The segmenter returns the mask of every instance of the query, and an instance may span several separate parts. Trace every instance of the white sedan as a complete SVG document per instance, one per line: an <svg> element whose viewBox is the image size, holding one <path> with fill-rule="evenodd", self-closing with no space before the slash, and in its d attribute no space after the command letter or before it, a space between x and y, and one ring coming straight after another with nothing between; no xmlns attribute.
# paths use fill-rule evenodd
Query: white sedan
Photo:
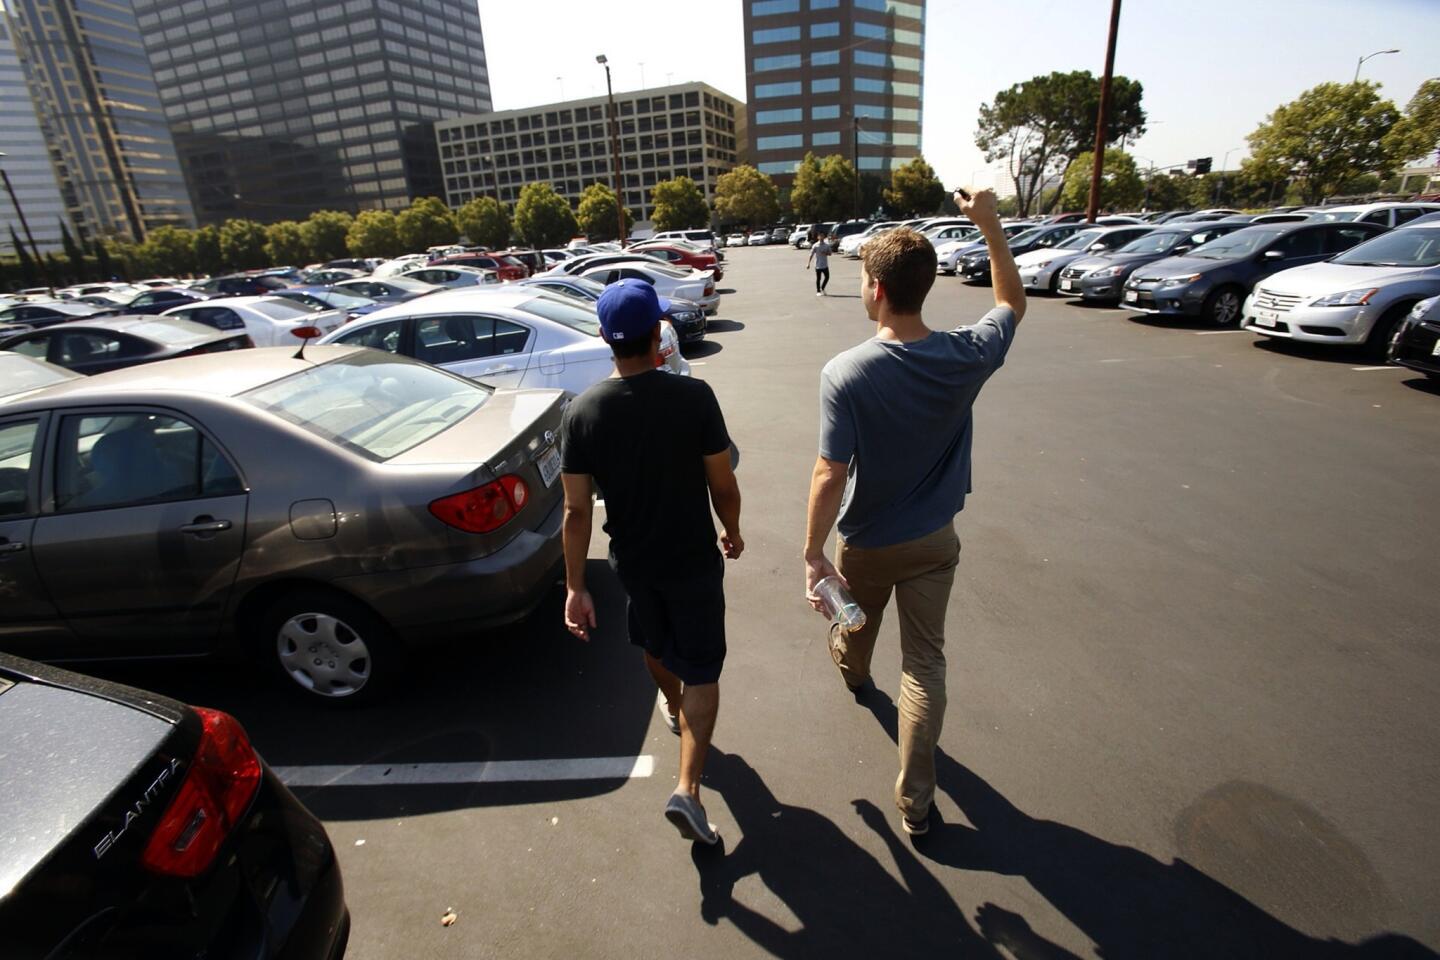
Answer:
<svg viewBox="0 0 1440 960"><path fill-rule="evenodd" d="M601 337L597 315L590 305L530 286L506 285L446 291L374 312L323 338L321 342L365 346L413 357L501 389L559 388L578 393L613 373L613 354ZM688 367L672 342L670 370L688 374Z"/></svg>
<svg viewBox="0 0 1440 960"><path fill-rule="evenodd" d="M770 243L770 231L766 230L758 230L750 233L745 244L750 246L767 245Z"/></svg>
<svg viewBox="0 0 1440 960"><path fill-rule="evenodd" d="M318 328L322 334L337 330L345 321L344 313L334 310L319 311L295 301L273 296L248 296L210 299L165 310L162 315L180 317L222 330L244 329L256 347L297 345L304 336L295 332L307 328Z"/></svg>
<svg viewBox="0 0 1440 960"><path fill-rule="evenodd" d="M658 261L638 260L599 265L581 270L578 275L607 285L621 279L640 279L654 286L659 297L690 300L700 304L707 316L716 313L720 300L711 271L671 267Z"/></svg>
<svg viewBox="0 0 1440 960"><path fill-rule="evenodd" d="M747 236L743 233L732 233L726 237L726 246L732 247L745 246L747 243Z"/></svg>
<svg viewBox="0 0 1440 960"><path fill-rule="evenodd" d="M398 277L453 289L457 288L495 284L499 283L498 275L495 270L471 267L463 265L445 265L441 266L426 266L402 271Z"/></svg>

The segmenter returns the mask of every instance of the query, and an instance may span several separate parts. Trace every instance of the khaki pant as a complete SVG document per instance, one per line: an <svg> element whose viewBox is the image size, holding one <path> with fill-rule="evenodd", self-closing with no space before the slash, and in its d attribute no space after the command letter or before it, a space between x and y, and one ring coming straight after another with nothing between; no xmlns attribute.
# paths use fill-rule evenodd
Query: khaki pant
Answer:
<svg viewBox="0 0 1440 960"><path fill-rule="evenodd" d="M836 565L868 619L864 627L850 634L832 625L830 651L846 683L856 687L869 677L876 636L893 589L899 616L902 674L898 710L898 739L900 771L895 790L896 804L904 817L917 822L928 816L936 785L934 751L941 733L946 707L946 663L943 649L945 617L960 550L959 539L949 523L934 533L907 542L879 548L856 548L839 539Z"/></svg>

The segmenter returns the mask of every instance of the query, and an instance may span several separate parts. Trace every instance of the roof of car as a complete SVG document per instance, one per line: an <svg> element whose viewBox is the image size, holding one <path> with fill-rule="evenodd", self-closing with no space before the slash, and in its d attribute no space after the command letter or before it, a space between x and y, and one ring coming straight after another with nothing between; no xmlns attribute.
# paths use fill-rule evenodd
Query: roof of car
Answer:
<svg viewBox="0 0 1440 960"><path fill-rule="evenodd" d="M164 328L170 331L183 331L193 334L197 341L223 339L237 335L235 331L221 331L203 324L174 316L120 315L68 322L54 327L42 328L41 333L85 331L104 331L130 334L141 337L153 336L157 328ZM162 338L166 344L174 343L172 338Z"/></svg>
<svg viewBox="0 0 1440 960"><path fill-rule="evenodd" d="M119 395L174 391L232 397L279 379L346 356L362 348L313 344L306 347L302 358L297 358L291 347L262 348L178 358L139 365L54 385L5 404L8 412L30 405L43 408L57 402L82 403L108 400Z"/></svg>
<svg viewBox="0 0 1440 960"><path fill-rule="evenodd" d="M238 306L247 306L259 302L273 302L278 298L274 295L242 295L244 296L212 297L201 302L190 304L179 305L174 309L182 309L200 306L209 307Z"/></svg>
<svg viewBox="0 0 1440 960"><path fill-rule="evenodd" d="M348 331L358 326L392 319L396 316L415 316L447 313L479 304L496 309L509 309L522 308L524 304L542 294L532 285L505 284L480 287L473 286L440 291L405 303L390 306L345 325L343 329Z"/></svg>

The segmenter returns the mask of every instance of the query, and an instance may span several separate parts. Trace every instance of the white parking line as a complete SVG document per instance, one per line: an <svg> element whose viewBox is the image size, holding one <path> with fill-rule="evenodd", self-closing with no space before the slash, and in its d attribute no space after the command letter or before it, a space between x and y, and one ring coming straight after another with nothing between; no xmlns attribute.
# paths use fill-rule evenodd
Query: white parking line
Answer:
<svg viewBox="0 0 1440 960"><path fill-rule="evenodd" d="M642 755L634 757L614 757L482 762L289 766L275 767L274 771L288 787L366 786L568 781L646 778L652 775L654 767L653 755Z"/></svg>
<svg viewBox="0 0 1440 960"><path fill-rule="evenodd" d="M1195 355L1175 355L1171 356L1146 357L1124 358L1112 358L1099 360L1098 363L1114 363L1133 362L1151 360L1176 360L1193 359Z"/></svg>
<svg viewBox="0 0 1440 960"><path fill-rule="evenodd" d="M1352 371L1362 372L1386 370L1408 372L1405 368L1399 366L1385 365L1377 366L1361 366L1351 367Z"/></svg>
<svg viewBox="0 0 1440 960"><path fill-rule="evenodd" d="M1242 329L1227 329L1225 330L1199 331L1195 332L1195 335L1212 335L1227 334L1250 333L1250 331Z"/></svg>

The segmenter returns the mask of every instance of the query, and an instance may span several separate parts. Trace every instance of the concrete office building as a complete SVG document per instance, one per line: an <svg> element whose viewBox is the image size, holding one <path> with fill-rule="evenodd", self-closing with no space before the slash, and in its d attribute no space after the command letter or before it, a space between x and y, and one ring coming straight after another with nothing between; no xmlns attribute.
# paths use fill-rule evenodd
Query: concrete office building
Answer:
<svg viewBox="0 0 1440 960"><path fill-rule="evenodd" d="M33 108L68 221L83 240L98 237L138 241L158 225L192 226L194 214L129 0L6 0L5 13ZM24 168L7 156L7 172L45 180L34 168L33 130L26 124L13 129L7 116L5 153L27 152ZM59 234L55 212L25 207L25 213L36 233ZM6 112L25 112L11 105L7 85Z"/></svg>
<svg viewBox="0 0 1440 960"><path fill-rule="evenodd" d="M480 20L476 0L429 0L424 4L379 0L133 0L199 218L212 224L233 216L263 221L302 219L315 210L397 209L419 196L444 196L432 123L442 117L490 110L491 100Z"/></svg>
<svg viewBox="0 0 1440 960"><path fill-rule="evenodd" d="M874 174L888 181L892 169L920 155L925 0L743 0L750 156L753 163L785 188L793 181L793 170L808 151L822 157L838 153L855 161L861 174Z"/></svg>
<svg viewBox="0 0 1440 960"><path fill-rule="evenodd" d="M68 216L44 134L15 47L13 36L0 4L0 128L3 132L0 148L7 156L0 157L0 166L5 172L15 193L15 200L28 223L35 242L43 253L61 248L61 224ZM10 197L0 190L0 250L6 255L14 255L11 245L11 232L24 245L25 232Z"/></svg>
<svg viewBox="0 0 1440 960"><path fill-rule="evenodd" d="M478 196L497 196L504 203L514 203L525 183L546 182L575 206L585 188L597 182L613 187L610 132L606 97L601 96L521 109L454 118L435 124L449 205L456 207ZM652 208L651 187L678 176L689 176L704 191L707 201L713 200L716 179L736 165L745 137L745 107L737 100L702 82L689 83L615 94L619 125L623 202L640 221L649 219Z"/></svg>

